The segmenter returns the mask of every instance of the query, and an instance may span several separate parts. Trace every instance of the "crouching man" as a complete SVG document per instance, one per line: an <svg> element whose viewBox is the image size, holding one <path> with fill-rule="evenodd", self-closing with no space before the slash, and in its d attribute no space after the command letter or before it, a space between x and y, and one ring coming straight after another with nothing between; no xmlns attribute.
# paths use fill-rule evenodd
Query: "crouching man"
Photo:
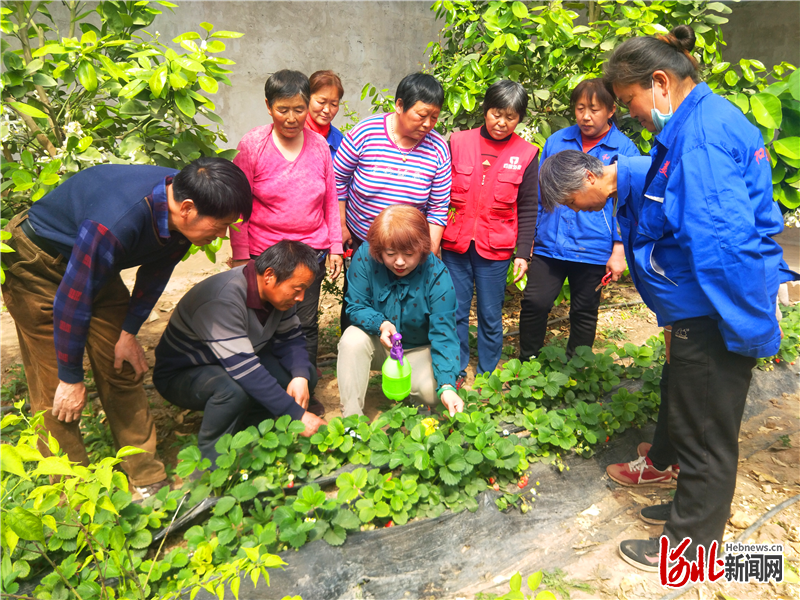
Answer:
<svg viewBox="0 0 800 600"><path fill-rule="evenodd" d="M312 436L325 421L307 411L310 395L316 383L316 370L310 363L295 306L315 279L319 267L315 250L301 242L282 240L243 266L210 277L195 286L179 302L157 348L153 381L160 394L170 402L182 408L205 412L197 442L202 455L215 466L215 443L226 433L234 434L265 419L289 415L305 424L304 436Z"/></svg>
<svg viewBox="0 0 800 600"><path fill-rule="evenodd" d="M174 268L192 244L204 245L225 234L229 225L241 215L247 220L252 209L251 190L245 174L231 162L218 157L199 158L181 170L145 165L100 165L79 172L9 222L5 230L12 234L7 243L14 251L3 255L8 277L2 287L5 303L15 322L33 412L45 411L44 424L71 460L87 466L89 461L78 423L87 398L83 368L84 350L88 353L96 385L116 446L137 446L147 452L127 457L121 465L143 499L166 485L166 472L156 455L156 432L141 378L148 368L144 353L135 336L162 293ZM120 270L139 266L132 295L119 275ZM47 455L47 444L42 440L40 450Z"/></svg>

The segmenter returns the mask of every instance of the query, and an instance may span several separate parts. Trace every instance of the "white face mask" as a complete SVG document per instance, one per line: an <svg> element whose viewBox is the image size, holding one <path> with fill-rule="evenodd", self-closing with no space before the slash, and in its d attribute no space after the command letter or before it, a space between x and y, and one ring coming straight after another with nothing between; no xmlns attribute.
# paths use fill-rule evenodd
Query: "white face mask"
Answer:
<svg viewBox="0 0 800 600"><path fill-rule="evenodd" d="M660 112L655 106L655 97L654 93L655 89L655 83L653 79L651 90L654 108L651 111L651 118L657 133L661 132L673 114L673 111L671 103L671 96L669 90L668 91L669 113L665 114Z"/></svg>

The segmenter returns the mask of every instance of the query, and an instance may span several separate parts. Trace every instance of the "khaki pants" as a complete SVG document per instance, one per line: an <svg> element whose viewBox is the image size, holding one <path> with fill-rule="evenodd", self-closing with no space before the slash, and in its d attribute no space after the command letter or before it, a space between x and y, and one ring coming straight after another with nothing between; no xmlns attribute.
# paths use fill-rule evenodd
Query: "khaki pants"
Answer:
<svg viewBox="0 0 800 600"><path fill-rule="evenodd" d="M53 399L59 382L54 339L53 306L56 291L65 273L67 261L62 255L55 259L32 243L19 226L27 217L25 212L12 219L5 229L13 234L7 243L15 252L3 254L3 261L8 268L2 290L4 301L15 323L29 391L32 412L45 411L44 423L71 460L84 465L90 464L78 422L65 423L52 416ZM117 447L132 446L148 451L125 459L121 465L135 486L146 486L163 480L167 477L164 467L156 455L156 431L141 380L137 382L134 369L126 361L120 374L114 368L115 347L127 312L130 295L117 273L101 289L93 302L92 315L86 346L99 396ZM38 447L46 457L50 453L43 440Z"/></svg>
<svg viewBox="0 0 800 600"><path fill-rule="evenodd" d="M361 329L351 325L345 331L339 341L338 349L337 373L343 418L353 414L362 415L371 370L380 370L390 352L381 344L379 336L369 335ZM430 346L424 346L404 351L404 357L408 360L412 370L410 401L415 404L435 405L438 401L436 392L437 386L432 367Z"/></svg>

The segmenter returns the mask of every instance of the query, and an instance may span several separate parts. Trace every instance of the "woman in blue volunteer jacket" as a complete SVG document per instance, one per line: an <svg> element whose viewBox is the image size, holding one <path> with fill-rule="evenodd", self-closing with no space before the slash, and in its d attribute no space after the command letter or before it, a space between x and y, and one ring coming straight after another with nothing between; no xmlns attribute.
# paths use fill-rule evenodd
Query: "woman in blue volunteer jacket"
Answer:
<svg viewBox="0 0 800 600"><path fill-rule="evenodd" d="M524 360L537 356L544 344L548 315L566 279L570 285L570 336L567 346L567 354L572 355L578 346L592 346L594 342L601 292L596 290L606 272L611 272L613 281L617 280L625 269L624 253L612 214L612 201L608 201L602 211L591 213L576 213L560 205L551 214L541 210L541 201L526 289L521 303L520 322L520 357ZM639 156L637 148L616 126L612 119L615 109L614 98L600 79L586 79L577 86L570 97L577 123L550 136L543 149L541 160L562 150L571 149L586 152L608 165L615 155Z"/></svg>
<svg viewBox="0 0 800 600"><path fill-rule="evenodd" d="M711 552L712 545L721 543L735 487L738 461L738 435L755 359L774 355L780 347L780 331L776 316L776 298L781 276L782 251L772 237L784 228L780 212L772 196L771 167L761 134L731 102L713 94L707 85L699 82L697 63L691 54L696 37L691 27L681 25L665 36L635 38L620 45L605 64L606 80L620 100L647 130L658 133L636 223L626 224L637 230L631 240L637 284L645 290L661 325L672 325L668 395L668 434L678 456L681 474L664 532L673 548L687 537L692 539L685 552L686 559L693 560L699 547ZM619 554L628 562L647 571L658 569L658 539L622 541Z"/></svg>

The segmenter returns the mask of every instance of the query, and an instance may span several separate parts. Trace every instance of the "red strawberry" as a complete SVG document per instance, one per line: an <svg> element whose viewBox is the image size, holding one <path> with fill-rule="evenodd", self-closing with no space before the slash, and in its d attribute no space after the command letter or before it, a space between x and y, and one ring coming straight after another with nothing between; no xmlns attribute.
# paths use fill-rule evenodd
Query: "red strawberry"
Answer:
<svg viewBox="0 0 800 600"><path fill-rule="evenodd" d="M780 358L776 358L775 361L776 363L780 363Z"/></svg>
<svg viewBox="0 0 800 600"><path fill-rule="evenodd" d="M489 478L489 483L493 485L495 483L495 479L492 477Z"/></svg>
<svg viewBox="0 0 800 600"><path fill-rule="evenodd" d="M606 440L606 444L610 439L610 436L607 436Z"/></svg>
<svg viewBox="0 0 800 600"><path fill-rule="evenodd" d="M293 481L289 481L287 485L288 488L292 488L294 487L294 483Z"/></svg>
<svg viewBox="0 0 800 600"><path fill-rule="evenodd" d="M389 520L385 526L386 528L393 527L394 525L393 521Z"/></svg>
<svg viewBox="0 0 800 600"><path fill-rule="evenodd" d="M493 488L495 491L499 491L500 489L500 488L499 484L495 483L494 485L493 483Z"/></svg>

